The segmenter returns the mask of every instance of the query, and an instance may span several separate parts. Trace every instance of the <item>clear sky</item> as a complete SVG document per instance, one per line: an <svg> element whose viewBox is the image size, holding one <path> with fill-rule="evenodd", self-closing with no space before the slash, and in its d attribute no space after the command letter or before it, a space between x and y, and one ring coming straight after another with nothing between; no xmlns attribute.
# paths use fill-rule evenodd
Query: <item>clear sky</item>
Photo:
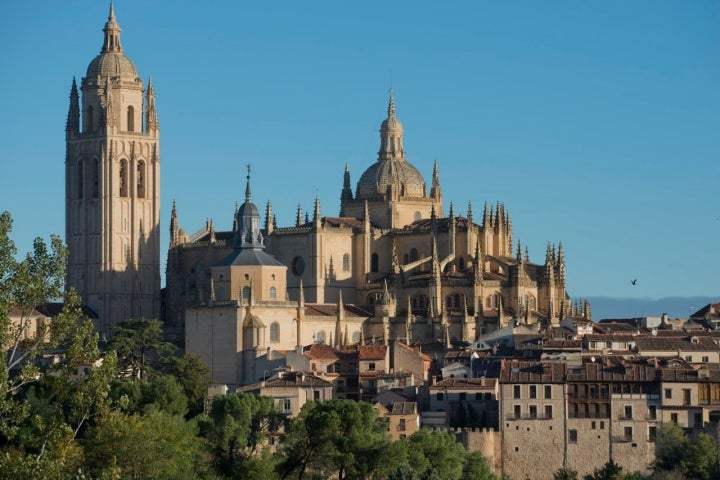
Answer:
<svg viewBox="0 0 720 480"><path fill-rule="evenodd" d="M564 243L569 292L572 296L661 297L671 295L720 295L720 189L720 3L716 1L489 2L187 1L118 1L114 3L124 49L145 81L151 76L155 85L161 130L162 249L167 248L170 207L176 199L181 227L193 233L211 216L218 230L230 229L235 202L244 200L246 163L252 164L253 199L262 211L270 199L280 227L293 224L298 203L310 213L315 196L319 197L323 215L337 215L345 163L350 166L353 185L377 157L380 124L386 116L388 89L394 88L398 116L404 124L407 157L430 182L433 162L438 161L446 211L452 200L456 213L465 215L470 200L477 220L485 203L503 202L511 215L515 237L529 248L531 260L542 264L547 241ZM15 220L13 237L22 251L30 247L33 237L64 233L64 130L72 77L81 78L101 47L109 3L95 0L57 1L0 2L1 122L0 210L10 210Z"/></svg>

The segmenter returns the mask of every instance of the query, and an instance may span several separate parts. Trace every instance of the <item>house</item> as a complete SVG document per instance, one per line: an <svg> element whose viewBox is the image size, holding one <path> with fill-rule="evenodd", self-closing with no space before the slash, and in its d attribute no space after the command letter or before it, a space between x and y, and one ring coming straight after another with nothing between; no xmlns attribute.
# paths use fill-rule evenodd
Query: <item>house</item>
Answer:
<svg viewBox="0 0 720 480"><path fill-rule="evenodd" d="M324 401L332 399L333 384L307 372L280 372L268 380L260 384L259 395L273 398L276 409L280 412L293 417L297 416L305 403L309 401Z"/></svg>
<svg viewBox="0 0 720 480"><path fill-rule="evenodd" d="M396 402L388 414L389 424L389 433L393 441L407 437L419 430L420 426L420 417L416 402Z"/></svg>
<svg viewBox="0 0 720 480"><path fill-rule="evenodd" d="M445 412L446 420L446 426L455 427L469 427L498 428L498 378L481 378L447 378L429 387L429 410L435 412Z"/></svg>

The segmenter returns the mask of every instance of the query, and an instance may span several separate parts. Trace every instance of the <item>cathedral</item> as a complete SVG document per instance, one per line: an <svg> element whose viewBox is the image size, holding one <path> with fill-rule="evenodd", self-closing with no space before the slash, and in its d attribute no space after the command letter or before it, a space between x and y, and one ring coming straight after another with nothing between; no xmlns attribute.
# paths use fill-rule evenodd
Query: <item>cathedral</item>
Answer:
<svg viewBox="0 0 720 480"><path fill-rule="evenodd" d="M349 165L338 167L340 200L338 216L323 216L317 197L311 216L298 209L294 225L278 226L269 200L262 215L252 198L252 169L248 166L244 201L228 221L229 230L217 230L211 220L192 234L180 227L181 209L173 204L169 225L170 243L167 255L166 285L161 298L159 236L159 127L152 82L144 84L131 60L123 52L118 24L111 6L100 54L92 60L78 90L73 79L66 130L66 238L70 251L68 284L79 291L85 303L98 314L100 330L110 333L117 322L134 317L160 317L186 351L202 356L210 365L214 381L237 385L251 383L265 375L257 359L269 357L272 351L293 351L317 342L344 348L367 342L390 344L399 339L408 344L433 339L448 346L472 343L483 335L511 325L553 326L577 311L566 291L565 260L562 245L548 245L542 263L531 262L526 248L514 243L511 216L502 203L485 204L476 219L471 203L462 216L451 203L445 210L438 163L434 165L430 184L405 156L403 130L391 91L385 119L381 122L378 155L365 169L353 189Z"/></svg>
<svg viewBox="0 0 720 480"><path fill-rule="evenodd" d="M104 39L100 53L90 63L78 89L73 79L66 128L66 200L66 243L69 249L67 284L80 294L83 302L97 314L99 330L108 335L119 321L136 317L158 318L160 314L160 251L159 236L160 192L159 126L152 83L148 81L146 88L133 63L124 53L120 39L121 30L111 4L109 17L103 29Z"/></svg>

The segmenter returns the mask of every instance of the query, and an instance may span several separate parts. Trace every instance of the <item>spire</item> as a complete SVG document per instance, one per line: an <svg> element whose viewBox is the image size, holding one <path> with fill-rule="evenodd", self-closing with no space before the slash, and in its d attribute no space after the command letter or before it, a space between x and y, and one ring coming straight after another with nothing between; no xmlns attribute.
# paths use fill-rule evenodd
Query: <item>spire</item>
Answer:
<svg viewBox="0 0 720 480"><path fill-rule="evenodd" d="M120 41L120 35L121 29L115 18L113 3L111 1L108 19L104 27L104 42L101 53L122 53L122 47Z"/></svg>
<svg viewBox="0 0 720 480"><path fill-rule="evenodd" d="M408 295L407 302L407 310L406 323L405 342L408 346L412 338L412 308L411 299Z"/></svg>
<svg viewBox="0 0 720 480"><path fill-rule="evenodd" d="M343 188L341 194L341 207L340 216L344 216L344 204L353 200L353 196L351 184L349 165L346 163L345 167L343 183Z"/></svg>
<svg viewBox="0 0 720 480"><path fill-rule="evenodd" d="M321 216L320 203L319 198L317 195L315 198L314 206L313 221L316 225L320 222Z"/></svg>
<svg viewBox="0 0 720 480"><path fill-rule="evenodd" d="M522 256L521 243L519 239L518 238L517 245L516 256L516 260L518 264L522 262Z"/></svg>
<svg viewBox="0 0 720 480"><path fill-rule="evenodd" d="M170 246L173 247L177 245L178 243L179 230L177 213L176 204L175 200L173 200L170 223Z"/></svg>
<svg viewBox="0 0 720 480"><path fill-rule="evenodd" d="M272 211L272 207L269 199L266 204L265 221L265 226L266 234L268 235L272 233L274 227L273 222L274 217Z"/></svg>
<svg viewBox="0 0 720 480"><path fill-rule="evenodd" d="M73 79L70 95L70 102L66 126L66 132L68 135L73 134L79 134L80 118L79 96L75 76Z"/></svg>
<svg viewBox="0 0 720 480"><path fill-rule="evenodd" d="M474 260L474 278L476 286L481 284L484 270L484 261L481 250L480 245L480 238L478 237L476 241L475 255Z"/></svg>
<svg viewBox="0 0 720 480"><path fill-rule="evenodd" d="M296 214L296 227L300 227L303 223L302 212L302 208L300 203L298 203Z"/></svg>
<svg viewBox="0 0 720 480"><path fill-rule="evenodd" d="M450 203L449 216L450 220L453 221L454 219L454 208L452 200Z"/></svg>
<svg viewBox="0 0 720 480"><path fill-rule="evenodd" d="M473 222L473 218L472 205L471 201L468 201L467 218L469 223L471 223Z"/></svg>
<svg viewBox="0 0 720 480"><path fill-rule="evenodd" d="M527 263L529 263L529 252L527 244L525 247L524 256L524 261Z"/></svg>
<svg viewBox="0 0 720 480"><path fill-rule="evenodd" d="M239 230L238 219L239 204L236 202L233 216L233 226L232 231L235 232Z"/></svg>
<svg viewBox="0 0 720 480"><path fill-rule="evenodd" d="M251 202L251 189L250 180L251 172L251 168L250 164L247 164L247 174L246 178L247 180L246 184L245 197L245 201L247 202Z"/></svg>
<svg viewBox="0 0 720 480"><path fill-rule="evenodd" d="M368 201L364 199L364 225L365 233L369 233L370 231L370 215Z"/></svg>
<svg viewBox="0 0 720 480"><path fill-rule="evenodd" d="M439 170L437 160L434 161L432 180L432 185L430 195L430 197L437 200L441 199L441 192L439 174Z"/></svg>
<svg viewBox="0 0 720 480"><path fill-rule="evenodd" d="M483 214L482 219L482 227L484 228L486 227L486 223L489 219L489 213L487 201L485 201L484 206Z"/></svg>
<svg viewBox="0 0 720 480"><path fill-rule="evenodd" d="M390 91L388 106L388 118L382 123L380 132L381 140L380 150L378 153L378 161L393 160L405 161L405 154L403 148L403 128L401 123L396 116L395 105L392 88Z"/></svg>
<svg viewBox="0 0 720 480"><path fill-rule="evenodd" d="M148 80L148 87L145 100L146 106L146 128L148 131L155 130L159 128L158 116L155 103L155 96L153 83L151 77Z"/></svg>

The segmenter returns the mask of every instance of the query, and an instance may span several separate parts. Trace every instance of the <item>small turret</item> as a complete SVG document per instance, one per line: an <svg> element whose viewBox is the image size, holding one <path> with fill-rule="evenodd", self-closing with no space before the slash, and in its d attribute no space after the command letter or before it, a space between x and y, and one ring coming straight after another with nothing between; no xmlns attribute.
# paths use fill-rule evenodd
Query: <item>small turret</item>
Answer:
<svg viewBox="0 0 720 480"><path fill-rule="evenodd" d="M69 139L70 136L79 134L80 130L80 117L79 96L75 78L73 78L70 95L70 102L66 126L66 135Z"/></svg>
<svg viewBox="0 0 720 480"><path fill-rule="evenodd" d="M176 205L175 200L173 200L170 223L170 247L174 247L178 245L179 236L179 232L178 219Z"/></svg>
<svg viewBox="0 0 720 480"><path fill-rule="evenodd" d="M274 216L272 210L271 202L268 200L266 205L265 220L265 227L266 235L272 234L274 227Z"/></svg>
<svg viewBox="0 0 720 480"><path fill-rule="evenodd" d="M343 183L343 188L341 194L341 204L340 217L345 216L344 207L345 204L353 200L353 195L352 191L350 173L349 166L346 162Z"/></svg>
<svg viewBox="0 0 720 480"><path fill-rule="evenodd" d="M298 205L296 213L296 227L300 227L303 223L302 210L301 204L299 202Z"/></svg>
<svg viewBox="0 0 720 480"><path fill-rule="evenodd" d="M155 95L153 83L151 78L149 78L145 101L146 105L146 127L147 131L153 131L159 129L159 124L158 117L155 100Z"/></svg>

